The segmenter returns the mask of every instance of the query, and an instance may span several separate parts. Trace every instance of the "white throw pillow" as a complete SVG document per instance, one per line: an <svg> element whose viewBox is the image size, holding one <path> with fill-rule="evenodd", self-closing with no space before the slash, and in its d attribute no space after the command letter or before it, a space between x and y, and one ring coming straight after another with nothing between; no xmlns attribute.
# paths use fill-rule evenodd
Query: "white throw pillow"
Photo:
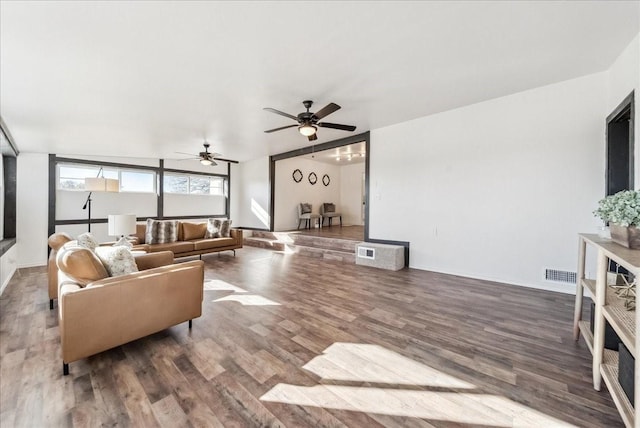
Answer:
<svg viewBox="0 0 640 428"><path fill-rule="evenodd" d="M99 244L95 238L89 231L78 236L76 240L77 240L78 245L93 251L99 246Z"/></svg>
<svg viewBox="0 0 640 428"><path fill-rule="evenodd" d="M104 246L102 247L97 247L95 251L98 257L104 265L110 276L119 276L137 272L138 270L135 260L131 252L126 247L120 246Z"/></svg>

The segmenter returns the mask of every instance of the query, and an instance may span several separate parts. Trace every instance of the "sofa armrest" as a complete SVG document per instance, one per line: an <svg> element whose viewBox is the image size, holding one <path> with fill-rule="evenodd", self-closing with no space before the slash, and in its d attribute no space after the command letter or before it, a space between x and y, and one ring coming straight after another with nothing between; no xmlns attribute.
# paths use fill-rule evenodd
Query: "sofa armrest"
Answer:
<svg viewBox="0 0 640 428"><path fill-rule="evenodd" d="M137 267L141 271L163 266L170 265L174 263L174 256L173 252L169 251L161 251L159 252L142 254L134 256Z"/></svg>
<svg viewBox="0 0 640 428"><path fill-rule="evenodd" d="M231 229L230 232L230 236L234 238L236 241L238 245L242 246L243 242L243 230L241 229Z"/></svg>

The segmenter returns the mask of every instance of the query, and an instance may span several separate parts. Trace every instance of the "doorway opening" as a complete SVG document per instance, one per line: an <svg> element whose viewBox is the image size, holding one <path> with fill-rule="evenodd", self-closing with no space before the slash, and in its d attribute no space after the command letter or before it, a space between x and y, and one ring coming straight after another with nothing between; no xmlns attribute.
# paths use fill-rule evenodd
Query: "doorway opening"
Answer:
<svg viewBox="0 0 640 428"><path fill-rule="evenodd" d="M606 174L606 195L612 195L623 190L629 190L634 188L634 148L634 91L620 103L620 105L607 117L606 136L606 151L607 155Z"/></svg>
<svg viewBox="0 0 640 428"><path fill-rule="evenodd" d="M270 207L270 231L281 232L295 230L301 233L312 233L321 236L362 241L367 239L368 209L369 141L369 131L361 134L276 155L270 157L271 202ZM340 213L342 218L333 217L315 218L312 229L304 230L305 222L299 223L299 206L303 203L312 204L312 214L320 217L325 204L335 204L335 212ZM324 226L320 230L320 220ZM332 226L328 227L330 219Z"/></svg>

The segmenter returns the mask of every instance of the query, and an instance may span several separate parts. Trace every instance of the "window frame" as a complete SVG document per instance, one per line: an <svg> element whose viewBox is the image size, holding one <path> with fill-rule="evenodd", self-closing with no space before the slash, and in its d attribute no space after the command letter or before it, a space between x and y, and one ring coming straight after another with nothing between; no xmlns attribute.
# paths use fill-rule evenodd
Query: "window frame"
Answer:
<svg viewBox="0 0 640 428"><path fill-rule="evenodd" d="M163 175L163 181L169 176L174 177L183 177L187 178L186 189L187 187L187 192L176 192L167 190L167 186L163 182L163 192L166 194L177 195L200 196L221 196L226 198L228 196L226 192L227 185L226 184L228 180L227 176L223 176L218 174L202 174L194 172L186 173L188 172L166 171ZM191 191L191 181L194 177L199 179L206 178L210 180L215 179L220 182L220 186L212 187L210 184L210 189L215 188L219 189L219 193L196 193Z"/></svg>
<svg viewBox="0 0 640 428"><path fill-rule="evenodd" d="M58 162L56 165L56 191L84 192L88 191L85 189L63 188L61 185L61 168L65 167L90 170L95 169L96 171L96 177L101 167L103 170L103 174L110 172L115 172L119 183L118 191L121 193L126 193L130 194L134 193L151 194L158 194L158 179L159 175L157 171L148 168L140 169L133 167L104 166L99 163L85 164L66 162ZM151 174L153 179L151 180L153 189L148 191L140 190L129 191L122 188L122 172L128 173ZM108 176L105 178L113 178ZM74 180L74 178L69 179Z"/></svg>

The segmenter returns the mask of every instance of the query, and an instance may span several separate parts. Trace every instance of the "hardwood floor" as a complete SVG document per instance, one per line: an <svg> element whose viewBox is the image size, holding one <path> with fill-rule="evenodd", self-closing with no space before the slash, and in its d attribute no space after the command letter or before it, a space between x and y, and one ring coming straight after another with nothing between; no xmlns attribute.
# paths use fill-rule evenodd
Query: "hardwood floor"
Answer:
<svg viewBox="0 0 640 428"><path fill-rule="evenodd" d="M573 296L558 294L409 269L393 272L299 256L291 256L256 248L242 248L235 258L229 253L205 256L206 278L202 317L195 320L191 332L186 323L70 365L70 375L62 377L56 311L48 311L45 267L19 270L0 299L0 427L77 426L204 426L371 427L550 426L617 427L623 425L607 391L596 392L591 385L591 357L584 344L572 341Z"/></svg>

